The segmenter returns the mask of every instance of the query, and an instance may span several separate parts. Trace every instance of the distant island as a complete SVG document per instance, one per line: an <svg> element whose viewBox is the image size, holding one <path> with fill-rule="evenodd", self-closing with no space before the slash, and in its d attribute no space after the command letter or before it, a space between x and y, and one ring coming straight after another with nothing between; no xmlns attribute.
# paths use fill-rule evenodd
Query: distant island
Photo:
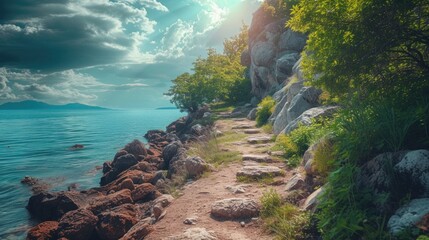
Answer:
<svg viewBox="0 0 429 240"><path fill-rule="evenodd" d="M97 106L93 106L77 103L73 103L62 105L53 105L42 102L31 100L25 100L27 101L15 102L10 102L0 105L0 110L33 110L37 109L56 110L109 110L106 108L99 107Z"/></svg>
<svg viewBox="0 0 429 240"><path fill-rule="evenodd" d="M178 109L178 108L173 106L171 107L159 107L155 109L157 110L169 110Z"/></svg>

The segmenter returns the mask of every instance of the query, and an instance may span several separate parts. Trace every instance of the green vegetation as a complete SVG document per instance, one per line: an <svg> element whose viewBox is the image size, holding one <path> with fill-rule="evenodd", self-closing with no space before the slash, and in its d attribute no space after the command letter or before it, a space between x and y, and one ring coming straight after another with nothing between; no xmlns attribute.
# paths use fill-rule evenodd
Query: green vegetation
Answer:
<svg viewBox="0 0 429 240"><path fill-rule="evenodd" d="M269 189L261 198L261 202L262 206L261 211L261 216L265 223L265 227L272 232L276 234L276 239L292 239L297 240L304 239L308 239L305 233L305 229L309 226L310 221L310 217L308 213L302 211L297 207L289 203L284 203L282 200L280 195L272 189Z"/></svg>
<svg viewBox="0 0 429 240"><path fill-rule="evenodd" d="M256 115L256 124L259 128L260 127L267 123L268 120L272 113L273 113L275 105L276 104L274 100L271 96L267 96L269 97L265 97L258 105L258 109Z"/></svg>
<svg viewBox="0 0 429 240"><path fill-rule="evenodd" d="M357 178L361 167L376 155L383 152L429 148L429 96L427 92L429 88L429 24L429 2L416 0L404 1L390 1L360 0L356 1L302 0L292 8L290 21L286 24L293 29L308 34L308 39L302 64L304 73L312 85L323 89L323 102L335 102L341 105L342 109L328 127L332 137L320 140L315 159L316 168L326 174L330 172L325 192L322 197L317 216L319 220L318 226L324 239L391 239L385 229L388 218L401 202L413 196L409 189L394 190L387 193L375 193L357 186ZM398 238L403 239L415 239L419 234L409 230ZM376 203L390 204L386 209L378 209ZM299 153L299 145L290 137L290 142L295 143Z"/></svg>
<svg viewBox="0 0 429 240"><path fill-rule="evenodd" d="M224 102L229 104L250 101L251 84L249 79L245 78L245 67L241 65L240 61L241 53L247 48L248 28L245 24L238 35L224 41L224 53L219 53L212 49L208 49L206 58L198 58L193 64L193 73L184 73L172 81L173 85L166 94L171 97L171 102L183 111L193 112L197 110L201 105L216 102Z"/></svg>

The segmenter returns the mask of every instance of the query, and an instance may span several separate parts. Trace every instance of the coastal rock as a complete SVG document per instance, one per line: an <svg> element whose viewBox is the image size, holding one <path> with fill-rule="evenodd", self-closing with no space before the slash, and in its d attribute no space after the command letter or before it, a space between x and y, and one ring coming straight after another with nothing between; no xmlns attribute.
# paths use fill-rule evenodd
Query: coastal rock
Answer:
<svg viewBox="0 0 429 240"><path fill-rule="evenodd" d="M213 204L211 208L211 213L214 217L222 219L243 219L255 217L259 216L260 207L258 203L251 199L245 198L229 198L231 199L226 199L218 201Z"/></svg>
<svg viewBox="0 0 429 240"><path fill-rule="evenodd" d="M54 221L46 221L39 224L32 228L28 231L26 239L29 240L48 240L55 239L56 232L58 227L58 222Z"/></svg>
<svg viewBox="0 0 429 240"><path fill-rule="evenodd" d="M94 216L92 212L88 210L84 209L80 209L72 211L65 214L60 220L58 226L58 238L65 238L71 240L87 240L91 239L94 232L95 227L98 220L96 216Z"/></svg>
<svg viewBox="0 0 429 240"><path fill-rule="evenodd" d="M172 160L174 156L176 156L179 150L179 149L183 147L182 143L180 141L176 141L171 143L164 148L162 152L162 156L167 167L168 166L169 166L170 161Z"/></svg>
<svg viewBox="0 0 429 240"><path fill-rule="evenodd" d="M147 152L144 144L138 140L136 139L129 143L124 147L124 150L128 152L130 154L134 155L134 157L138 160L140 160L144 158L147 154Z"/></svg>
<svg viewBox="0 0 429 240"><path fill-rule="evenodd" d="M89 204L89 208L93 213L97 215L103 212L108 209L113 208L120 205L128 203L133 203L133 201L131 196L131 192L129 189L125 189L120 191L101 197L95 199Z"/></svg>
<svg viewBox="0 0 429 240"><path fill-rule="evenodd" d="M119 173L138 163L137 158L132 154L127 154L119 157L114 160L111 165L112 167L115 172Z"/></svg>
<svg viewBox="0 0 429 240"><path fill-rule="evenodd" d="M140 221L131 228L120 240L141 240L145 238L149 233L153 231L153 227L146 221Z"/></svg>
<svg viewBox="0 0 429 240"><path fill-rule="evenodd" d="M202 173L208 169L208 167L206 163L202 158L198 157L187 157L184 164L185 166L186 172L187 172L189 177L197 177L201 175Z"/></svg>
<svg viewBox="0 0 429 240"><path fill-rule="evenodd" d="M107 161L103 163L103 166L102 170L103 174L105 174L110 171L112 170L111 161Z"/></svg>
<svg viewBox="0 0 429 240"><path fill-rule="evenodd" d="M279 168L274 166L266 166L255 165L251 166L245 166L235 174L238 177L247 177L253 179L257 179L267 177L272 177L281 176L285 173Z"/></svg>
<svg viewBox="0 0 429 240"><path fill-rule="evenodd" d="M105 240L116 240L120 238L126 234L138 221L138 214L137 216L138 209L132 204L125 204L118 207L114 208L99 215L99 219L96 230L98 235L100 239Z"/></svg>
<svg viewBox="0 0 429 240"><path fill-rule="evenodd" d="M142 200L150 194L156 191L156 187L153 185L149 183L145 183L135 186L135 188L131 193L132 200L135 202Z"/></svg>
<svg viewBox="0 0 429 240"><path fill-rule="evenodd" d="M87 204L88 199L91 199L100 196L101 194L94 193L89 195L74 191L68 191L66 192L50 193L44 192L34 195L30 198L28 203L27 208L32 215L37 218L44 221L55 220L59 219L66 213L70 211L75 210Z"/></svg>
<svg viewBox="0 0 429 240"><path fill-rule="evenodd" d="M389 230L392 235L396 235L407 228L415 225L422 220L425 215L429 214L429 198L422 198L420 199L415 199L398 209L392 217L388 220L387 226Z"/></svg>

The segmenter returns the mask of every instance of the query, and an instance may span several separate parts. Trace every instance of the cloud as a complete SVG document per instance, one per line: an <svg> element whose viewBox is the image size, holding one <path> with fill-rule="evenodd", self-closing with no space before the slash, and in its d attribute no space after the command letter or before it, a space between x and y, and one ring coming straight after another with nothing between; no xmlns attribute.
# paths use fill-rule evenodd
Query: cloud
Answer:
<svg viewBox="0 0 429 240"><path fill-rule="evenodd" d="M147 12L145 8L140 8L126 1L88 0L65 0L60 2L49 0L30 1L26 0L15 0L6 4L4 0L0 5L0 57L0 65L17 68L47 71L59 71L69 69L116 63L129 60L131 55L135 61L151 60L151 56L140 52L139 48L149 34L153 33L157 23L147 17ZM151 3L152 7L162 9L163 5L155 1L140 1L147 5Z"/></svg>
<svg viewBox="0 0 429 240"><path fill-rule="evenodd" d="M146 7L150 8L163 12L167 12L169 11L167 7L161 3L155 0L137 0L139 3Z"/></svg>

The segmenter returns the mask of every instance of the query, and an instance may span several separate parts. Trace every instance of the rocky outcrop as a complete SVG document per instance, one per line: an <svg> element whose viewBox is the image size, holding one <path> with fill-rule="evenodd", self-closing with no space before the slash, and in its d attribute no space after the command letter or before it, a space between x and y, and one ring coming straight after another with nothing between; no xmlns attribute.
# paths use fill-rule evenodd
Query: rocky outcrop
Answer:
<svg viewBox="0 0 429 240"><path fill-rule="evenodd" d="M314 122L315 119L322 117L329 117L339 108L336 106L323 106L319 107L311 108L302 113L298 118L296 118L289 123L287 125L283 131L282 132L287 134L291 132L297 128L301 125L307 126Z"/></svg>
<svg viewBox="0 0 429 240"><path fill-rule="evenodd" d="M260 207L258 203L251 199L243 198L229 198L231 199L226 199L218 201L213 204L211 208L211 213L213 217L221 219L248 219L259 216Z"/></svg>
<svg viewBox="0 0 429 240"><path fill-rule="evenodd" d="M249 50L242 54L242 64L249 67L251 81L253 94L260 99L276 91L287 83L288 79L292 74L293 67L300 57L300 54L304 47L306 42L306 36L302 34L294 32L290 29L284 27L285 23L287 19L277 19L264 12L262 7L254 13L252 22L249 31Z"/></svg>
<svg viewBox="0 0 429 240"><path fill-rule="evenodd" d="M103 213L99 215L99 219L96 230L98 235L100 239L107 240L115 240L120 238L123 236L138 222L139 216L137 215L139 211L138 211L137 207L132 204L124 204Z"/></svg>
<svg viewBox="0 0 429 240"><path fill-rule="evenodd" d="M55 239L56 233L58 226L58 222L54 221L45 221L30 229L27 235L27 240L46 240Z"/></svg>
<svg viewBox="0 0 429 240"><path fill-rule="evenodd" d="M93 239L94 230L97 223L98 219L92 212L86 209L81 208L67 213L60 219L58 226L58 235L57 233L58 238L65 238L71 240L86 240Z"/></svg>
<svg viewBox="0 0 429 240"><path fill-rule="evenodd" d="M429 197L429 150L417 150L415 151L411 151L406 154L399 163L395 165L394 169L399 175L402 179L411 184L412 185L407 187L411 188L416 188L416 192L418 192L421 197Z"/></svg>

